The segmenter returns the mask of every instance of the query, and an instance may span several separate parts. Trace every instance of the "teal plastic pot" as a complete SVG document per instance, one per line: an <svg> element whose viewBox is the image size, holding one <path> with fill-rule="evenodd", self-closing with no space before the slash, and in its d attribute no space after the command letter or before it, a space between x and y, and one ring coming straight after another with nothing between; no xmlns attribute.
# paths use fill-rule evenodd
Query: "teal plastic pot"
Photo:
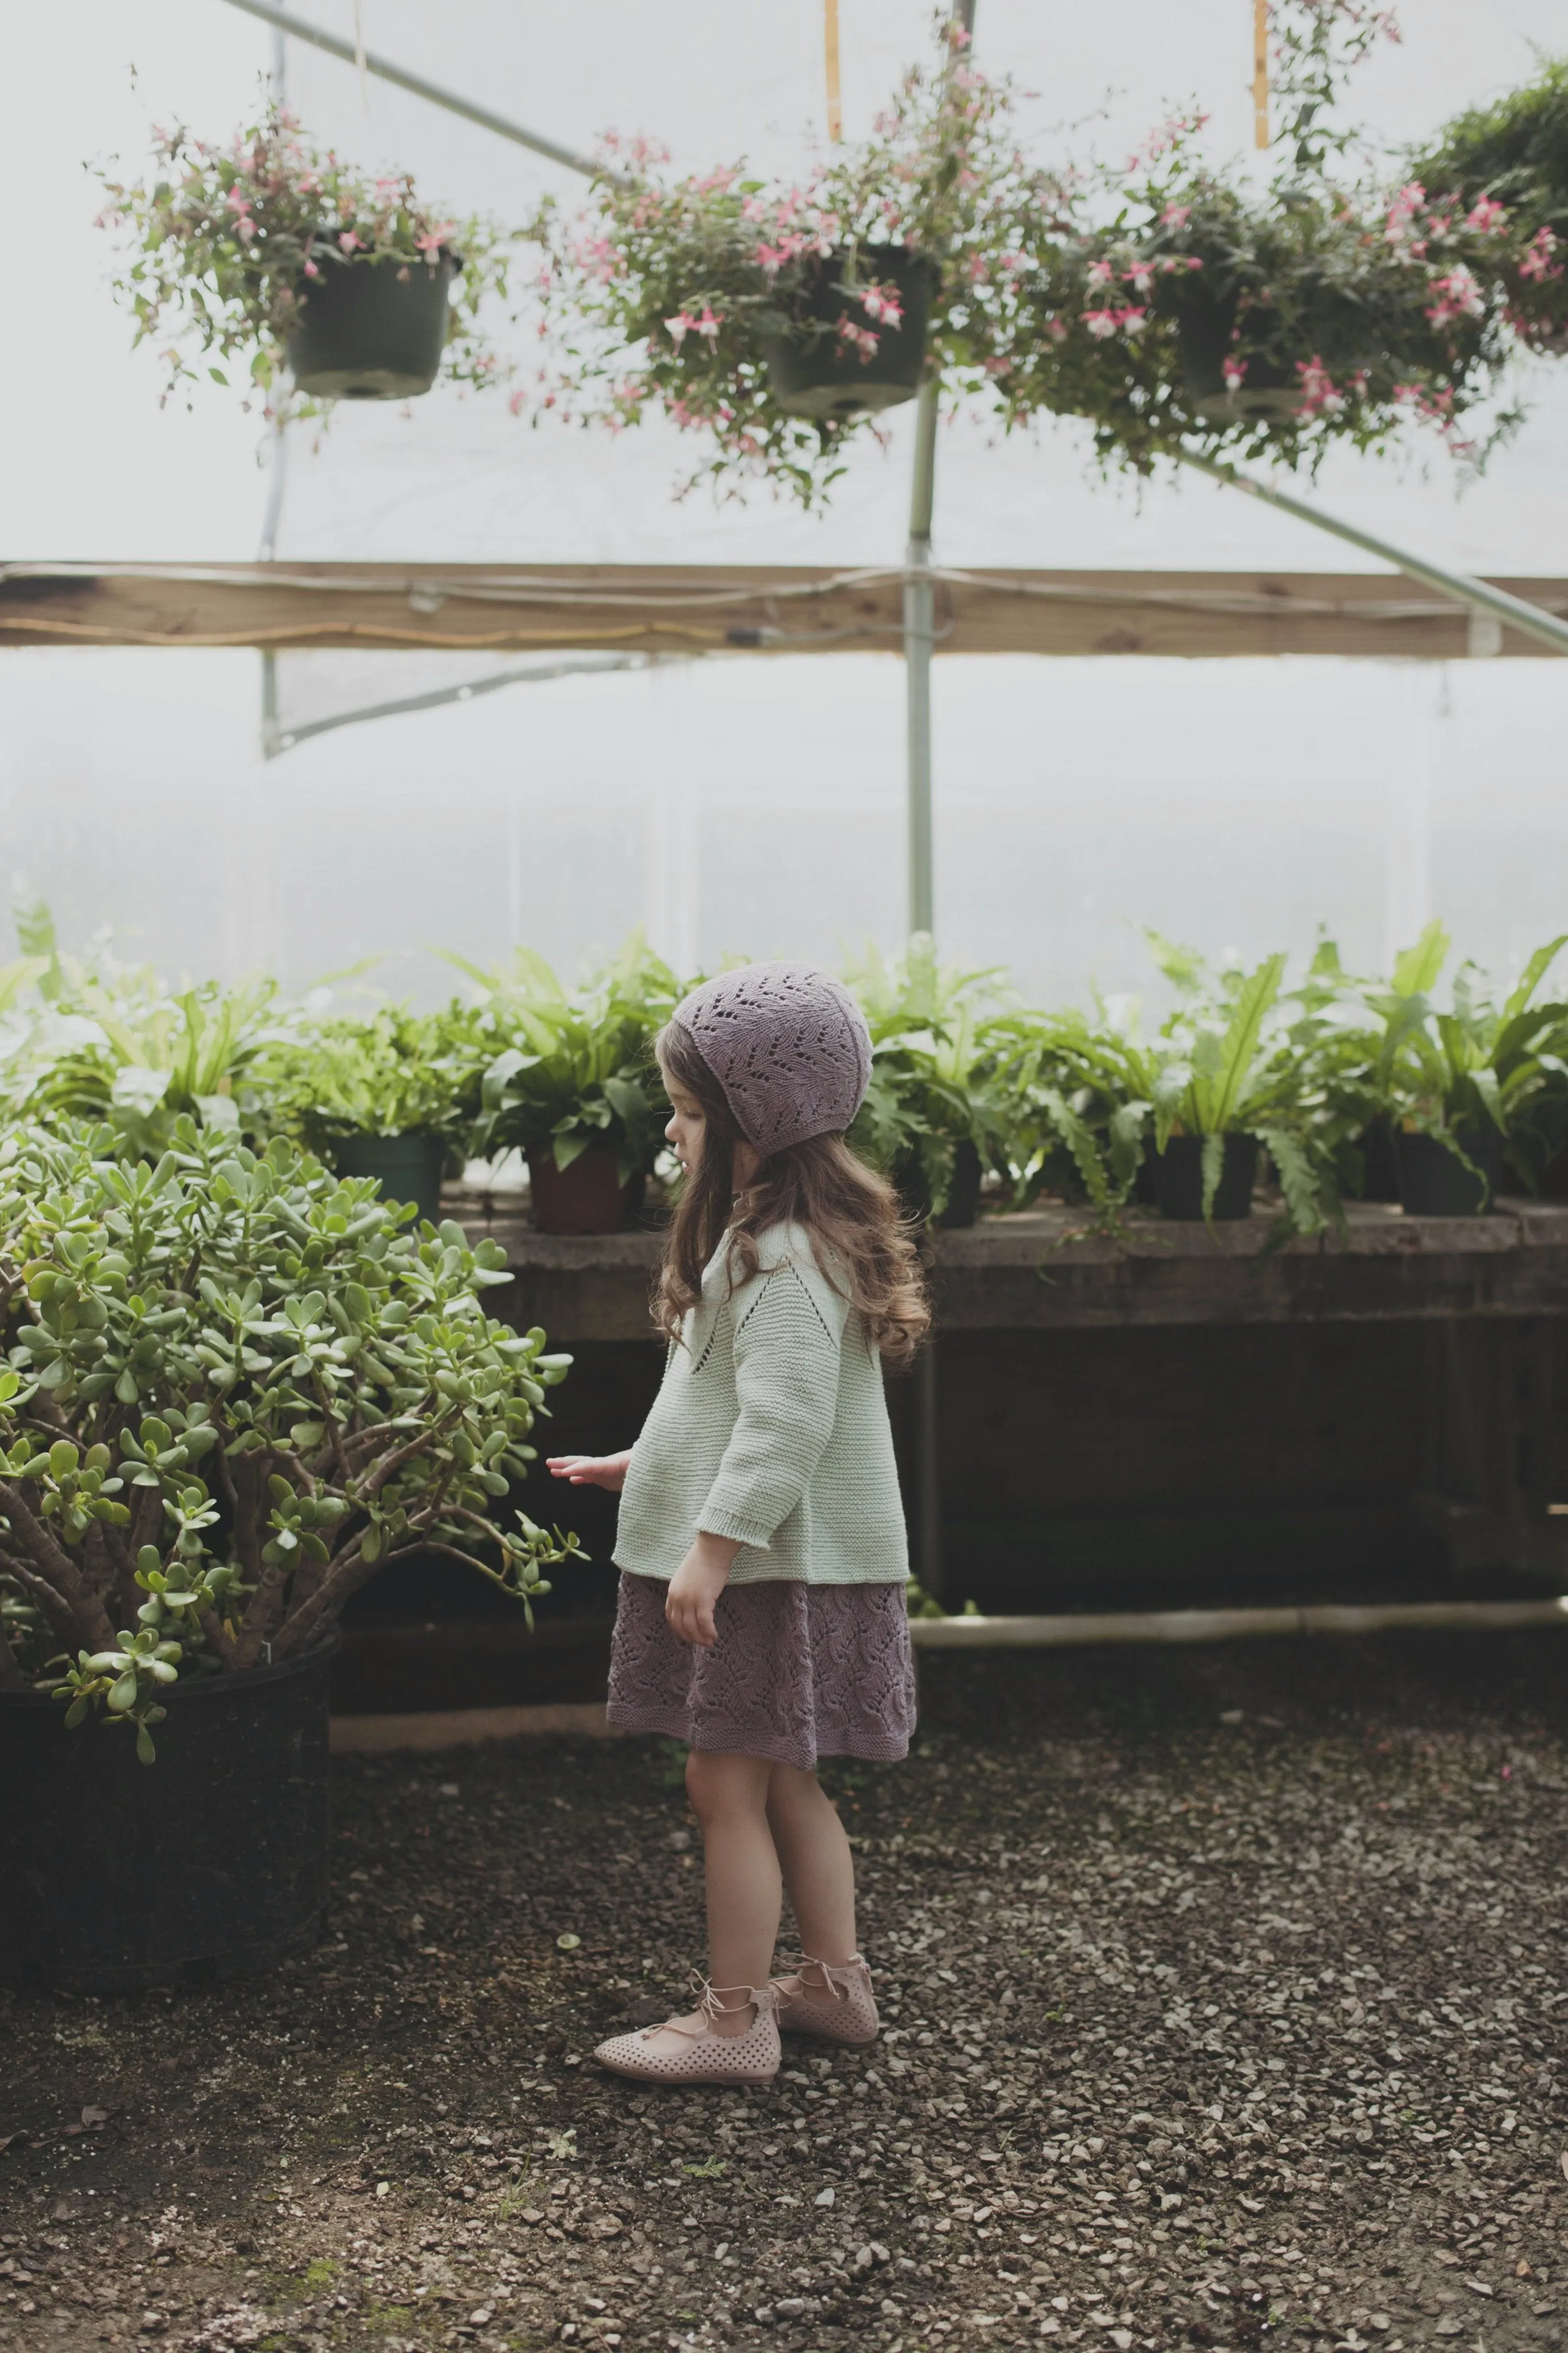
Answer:
<svg viewBox="0 0 1568 2353"><path fill-rule="evenodd" d="M1456 1129L1456 1138L1479 1174L1475 1174L1436 1135L1395 1130L1394 1140L1399 1176L1399 1199L1406 1215L1460 1216L1482 1214L1492 1206L1500 1187L1503 1170L1501 1134L1489 1125L1485 1130Z"/></svg>
<svg viewBox="0 0 1568 2353"><path fill-rule="evenodd" d="M387 1200L415 1203L419 1218L439 1222L441 1181L446 1154L446 1142L438 1135L416 1133L384 1136L363 1134L346 1138L332 1146L333 1166L341 1176L376 1178Z"/></svg>
<svg viewBox="0 0 1568 2353"><path fill-rule="evenodd" d="M397 400L426 394L436 380L447 339L449 283L461 266L457 257L443 255L435 265L390 259L337 265L322 260L321 278L301 284L302 312L287 345L287 359L297 388L313 397L360 400Z"/></svg>
<svg viewBox="0 0 1568 2353"><path fill-rule="evenodd" d="M805 337L768 337L762 344L776 404L787 414L826 422L879 410L912 399L918 390L925 357L929 309L937 277L931 260L901 246L860 247L852 254L847 248L826 256L796 309ZM896 285L902 316L897 327L871 318L854 294L853 285L872 282ZM877 350L868 358L837 332L840 319L877 337Z"/></svg>
<svg viewBox="0 0 1568 2353"><path fill-rule="evenodd" d="M1203 1136L1171 1136L1159 1161L1159 1209L1164 1219L1179 1221L1200 1221L1203 1218ZM1257 1137L1244 1133L1224 1135L1221 1174L1211 1214L1215 1221L1231 1221L1251 1215L1251 1198L1257 1174L1258 1145Z"/></svg>

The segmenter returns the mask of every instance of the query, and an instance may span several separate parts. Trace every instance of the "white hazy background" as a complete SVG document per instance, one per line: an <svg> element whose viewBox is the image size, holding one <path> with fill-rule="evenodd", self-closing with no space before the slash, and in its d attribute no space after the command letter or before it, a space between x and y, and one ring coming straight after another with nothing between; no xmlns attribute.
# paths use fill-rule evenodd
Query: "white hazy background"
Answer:
<svg viewBox="0 0 1568 2353"><path fill-rule="evenodd" d="M257 654L7 650L0 643L0 879L43 892L69 943L112 924L125 952L197 976L270 967L291 987L374 953L382 986L428 1001L450 984L433 945L486 962L525 939L569 970L637 923L684 968L736 950L834 959L868 935L896 944L903 925L903 685L898 659L876 655L723 661L510 688L471 702L342 728L262 760ZM1352 961L1372 965L1441 913L1467 952L1505 975L1568 918L1567 673L1552 662L946 659L934 667L939 938L946 956L1007 965L1037 1000L1144 986L1143 923L1219 954L1307 949L1325 921ZM138 170L153 119L224 137L253 107L271 35L221 0L78 1L11 16L0 171L6 218L25 227L25 278L0 377L0 554L18 559L247 559L258 552L270 457L260 424L216 386L160 410L161 370L109 299L111 256L82 159L113 154ZM905 533L911 411L896 414L889 454L866 450L823 522L755 495L743 506L670 500L680 452L647 427L614 442L519 424L503 405L438 391L404 409L349 409L320 440L291 435L278 553L297 558L897 564ZM682 170L738 157L788 171L822 134L822 0L577 0L362 1L367 45L580 147L608 127L661 135ZM1354 552L1204 482L1107 487L1091 470L1081 429L1060 424L1002 446L978 426L946 430L938 459L937 555L952 564L1351 570ZM1016 77L1041 147L1126 152L1171 105L1201 100L1215 153L1250 155L1250 0L1121 0L1095 11L1058 0L979 0L977 58ZM1334 457L1314 495L1395 539L1470 571L1568 574L1568 363L1531 370L1530 422L1466 496L1435 445L1422 466ZM288 44L288 94L308 130L367 164L413 169L434 204L517 217L571 175L316 51ZM1405 0L1402 46L1381 49L1353 102L1390 148L1521 79L1566 36L1561 0ZM930 47L926 0L841 0L846 133L863 132L903 65ZM285 703L420 692L435 675L416 654L281 665ZM294 0L352 39L353 0Z"/></svg>

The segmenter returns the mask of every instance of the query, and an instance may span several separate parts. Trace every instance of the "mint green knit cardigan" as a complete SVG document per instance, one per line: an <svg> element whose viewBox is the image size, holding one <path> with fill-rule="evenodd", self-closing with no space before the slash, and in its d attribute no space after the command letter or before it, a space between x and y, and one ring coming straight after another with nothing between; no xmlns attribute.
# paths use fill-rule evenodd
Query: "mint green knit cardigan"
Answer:
<svg viewBox="0 0 1568 2353"><path fill-rule="evenodd" d="M806 1231L783 1225L760 1237L757 1275L731 1290L723 1243L704 1272L701 1299L669 1350L660 1390L633 1451L621 1501L614 1560L625 1571L662 1580L672 1577L700 1531L739 1542L731 1581L792 1580L827 1585L902 1582L909 1575L907 1540L879 1353L868 1342L861 1318L822 1270Z"/></svg>

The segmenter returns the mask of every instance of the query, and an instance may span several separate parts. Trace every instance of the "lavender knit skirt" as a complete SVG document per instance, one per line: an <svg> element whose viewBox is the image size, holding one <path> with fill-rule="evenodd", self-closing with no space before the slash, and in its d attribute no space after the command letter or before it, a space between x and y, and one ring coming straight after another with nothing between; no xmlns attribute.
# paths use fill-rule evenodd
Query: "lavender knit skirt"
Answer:
<svg viewBox="0 0 1568 2353"><path fill-rule="evenodd" d="M727 1587L716 1605L717 1642L711 1650L683 1644L666 1624L664 1581L622 1572L607 1691L609 1722L621 1730L668 1736L699 1749L745 1753L810 1770L820 1756L846 1756L886 1763L905 1757L916 1724L915 1683L904 1588L900 1583L815 1586L780 1579Z"/></svg>

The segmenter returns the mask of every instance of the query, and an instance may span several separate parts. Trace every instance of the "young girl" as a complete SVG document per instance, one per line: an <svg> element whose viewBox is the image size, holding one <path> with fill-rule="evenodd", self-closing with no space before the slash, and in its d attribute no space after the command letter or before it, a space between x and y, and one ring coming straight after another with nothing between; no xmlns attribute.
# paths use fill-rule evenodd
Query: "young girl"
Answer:
<svg viewBox="0 0 1568 2353"><path fill-rule="evenodd" d="M729 972L689 995L656 1043L673 1113L666 1132L686 1173L656 1295L656 1315L670 1344L661 1390L636 1446L625 1455L552 1459L554 1476L622 1493L615 1560L622 1572L609 1685L610 1722L689 1743L686 1786L703 1832L711 1979L693 2013L601 2045L599 2062L623 2075L677 2084L764 2082L778 2071L781 2027L843 2043L870 2042L879 2029L868 1969L857 1950L852 1858L841 1821L815 1777L819 1754L901 1759L914 1725L914 1684L905 1602L907 1545L882 1384L882 1364L907 1365L929 1324L919 1264L889 1188L842 1140L868 1089L871 1042L858 1008L838 982L805 965L773 962ZM789 1891L805 1956L784 1978L770 1976L781 1917L781 1883Z"/></svg>

